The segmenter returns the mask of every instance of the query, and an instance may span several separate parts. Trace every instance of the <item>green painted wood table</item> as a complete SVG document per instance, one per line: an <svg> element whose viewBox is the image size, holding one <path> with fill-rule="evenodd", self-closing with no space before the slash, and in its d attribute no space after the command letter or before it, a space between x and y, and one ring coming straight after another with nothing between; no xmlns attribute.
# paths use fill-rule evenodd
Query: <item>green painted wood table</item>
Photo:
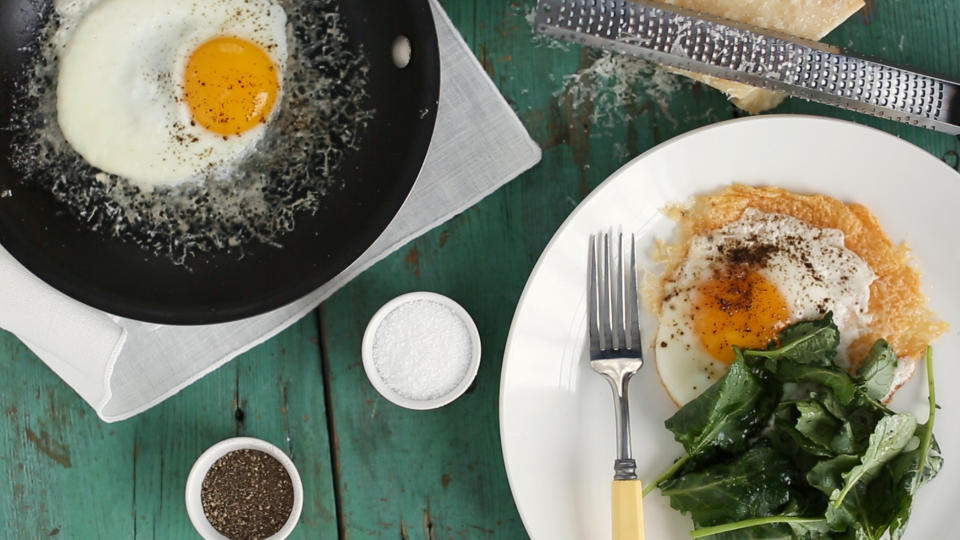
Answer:
<svg viewBox="0 0 960 540"><path fill-rule="evenodd" d="M740 115L719 93L699 85L668 79L639 65L611 62L594 51L533 38L528 20L535 0L444 0L445 8L492 79L544 150L543 162L487 199L373 267L287 331L222 368L147 413L118 424L103 424L78 396L10 334L0 334L0 467L0 538L189 538L194 536L183 505L184 482L192 462L205 448L224 438L245 434L274 442L290 454L302 472L307 499L295 538L410 538L435 539L524 538L526 534L509 490L498 437L498 390L502 353L514 308L537 257L563 219L589 191L630 158L679 133ZM415 290L432 290L455 298L475 317L484 345L482 363L475 385L456 402L437 411L418 412L401 409L382 399L366 380L360 358L360 341L366 323L377 308L396 295ZM826 40L865 53L960 79L960 4L952 0L873 0ZM957 167L960 144L956 138L790 99L774 112L819 114L855 120L899 135Z"/></svg>

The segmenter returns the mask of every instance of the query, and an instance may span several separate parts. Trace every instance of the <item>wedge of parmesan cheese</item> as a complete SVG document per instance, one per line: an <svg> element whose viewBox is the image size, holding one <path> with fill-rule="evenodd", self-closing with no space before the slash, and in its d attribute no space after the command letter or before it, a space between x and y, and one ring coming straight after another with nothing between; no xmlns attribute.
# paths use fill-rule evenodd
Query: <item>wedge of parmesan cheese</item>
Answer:
<svg viewBox="0 0 960 540"><path fill-rule="evenodd" d="M660 0L666 3L724 18L812 40L819 40L864 6L864 0ZM778 105L785 98L782 94L731 81L678 69L668 68L674 72L687 76L720 90L728 95L735 105L751 113L758 113Z"/></svg>

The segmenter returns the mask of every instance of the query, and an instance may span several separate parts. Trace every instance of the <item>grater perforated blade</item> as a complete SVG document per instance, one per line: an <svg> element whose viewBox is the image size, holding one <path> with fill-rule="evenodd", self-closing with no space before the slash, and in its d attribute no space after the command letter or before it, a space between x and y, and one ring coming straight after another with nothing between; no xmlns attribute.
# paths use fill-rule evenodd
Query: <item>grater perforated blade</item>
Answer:
<svg viewBox="0 0 960 540"><path fill-rule="evenodd" d="M635 56L662 64L786 93L790 95L960 136L960 83L849 54L838 48L672 6L628 0L539 0L534 23L536 33Z"/></svg>

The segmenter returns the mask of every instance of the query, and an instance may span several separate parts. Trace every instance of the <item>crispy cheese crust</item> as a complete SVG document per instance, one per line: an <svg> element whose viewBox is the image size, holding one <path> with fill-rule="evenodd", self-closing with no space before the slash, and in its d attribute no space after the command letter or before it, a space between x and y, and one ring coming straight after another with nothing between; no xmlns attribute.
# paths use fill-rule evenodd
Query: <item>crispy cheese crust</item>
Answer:
<svg viewBox="0 0 960 540"><path fill-rule="evenodd" d="M947 330L947 325L928 308L928 299L921 290L920 274L914 267L906 244L893 244L883 231L877 218L863 205L843 202L824 195L802 195L774 187L756 187L733 185L717 193L698 196L689 208L673 207L666 211L678 221L678 236L675 243L658 245L656 258L667 266L659 279L648 283L647 295L651 306L661 306L663 281L671 279L686 257L692 238L712 231L738 219L746 208L751 207L764 212L790 215L816 227L840 229L844 234L846 247L865 260L878 277L871 285L869 308L873 318L868 333L852 343L850 347L851 369L855 369L877 339L886 338L901 359L919 360L930 342Z"/></svg>

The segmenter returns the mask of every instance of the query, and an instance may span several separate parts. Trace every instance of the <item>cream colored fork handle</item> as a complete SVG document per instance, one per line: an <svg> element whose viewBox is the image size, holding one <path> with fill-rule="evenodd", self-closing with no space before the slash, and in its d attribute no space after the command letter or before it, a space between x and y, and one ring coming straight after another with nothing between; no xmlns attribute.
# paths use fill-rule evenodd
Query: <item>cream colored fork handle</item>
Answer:
<svg viewBox="0 0 960 540"><path fill-rule="evenodd" d="M643 502L642 485L640 480L614 480L612 487L612 502L613 540L644 540L644 530L642 500Z"/></svg>

